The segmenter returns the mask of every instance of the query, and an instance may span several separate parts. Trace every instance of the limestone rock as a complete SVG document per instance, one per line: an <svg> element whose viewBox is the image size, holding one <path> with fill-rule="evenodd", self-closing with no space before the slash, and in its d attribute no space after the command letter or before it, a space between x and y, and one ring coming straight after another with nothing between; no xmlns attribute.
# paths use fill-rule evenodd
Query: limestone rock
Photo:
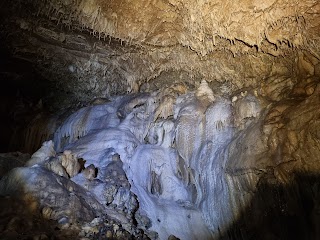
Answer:
<svg viewBox="0 0 320 240"><path fill-rule="evenodd" d="M62 166L64 167L69 177L72 177L76 175L80 172L81 166L77 158L71 151L67 150L65 150L62 155L59 156Z"/></svg>

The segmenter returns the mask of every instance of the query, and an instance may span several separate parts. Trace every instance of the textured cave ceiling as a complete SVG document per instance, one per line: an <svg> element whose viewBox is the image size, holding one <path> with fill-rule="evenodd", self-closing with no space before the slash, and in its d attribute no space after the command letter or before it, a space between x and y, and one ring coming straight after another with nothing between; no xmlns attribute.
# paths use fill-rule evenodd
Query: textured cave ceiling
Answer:
<svg viewBox="0 0 320 240"><path fill-rule="evenodd" d="M59 112L84 106L97 98L109 98L115 95L163 90L175 84L182 84L187 90L192 91L199 87L201 81L206 80L215 94L231 99L242 91L251 91L267 106L268 104L293 99L302 99L313 94L320 77L320 1L292 1L286 0L272 1L195 1L157 0L137 1L67 0L63 1L25 0L13 0L0 2L0 78L7 87L1 89L1 126L13 125L10 129L6 127L2 130L3 134L2 146L7 145L7 140L19 125L23 129L39 111Z"/></svg>
<svg viewBox="0 0 320 240"><path fill-rule="evenodd" d="M258 0L226 1L150 0L139 1L127 0L118 1L108 0L69 0L59 1L29 0L2 1L1 12L1 44L5 52L14 59L14 66L16 59L25 61L39 78L45 79L50 92L45 98L55 108L81 101L87 101L95 97L102 97L129 92L147 91L164 87L176 82L184 82L191 89L203 79L207 80L215 90L229 95L242 88L253 88L265 95L267 99L275 100L288 94L299 81L314 82L314 76L319 76L320 42L320 1ZM280 85L278 96L269 96L265 85ZM2 75L8 76L8 71L2 71Z"/></svg>

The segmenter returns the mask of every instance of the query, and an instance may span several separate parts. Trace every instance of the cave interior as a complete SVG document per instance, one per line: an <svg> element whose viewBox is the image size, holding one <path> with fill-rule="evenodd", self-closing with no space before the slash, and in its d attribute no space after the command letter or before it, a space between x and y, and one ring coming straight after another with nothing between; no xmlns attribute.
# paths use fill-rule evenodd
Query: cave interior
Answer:
<svg viewBox="0 0 320 240"><path fill-rule="evenodd" d="M316 0L301 1L279 0L139 0L1 0L0 5L0 139L0 235L5 239L190 239L247 240L320 239L320 2Z"/></svg>

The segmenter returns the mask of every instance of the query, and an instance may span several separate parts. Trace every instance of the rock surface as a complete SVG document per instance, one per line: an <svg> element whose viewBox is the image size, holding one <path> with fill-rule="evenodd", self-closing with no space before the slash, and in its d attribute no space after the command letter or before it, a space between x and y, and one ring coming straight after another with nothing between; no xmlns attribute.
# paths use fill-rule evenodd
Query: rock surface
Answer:
<svg viewBox="0 0 320 240"><path fill-rule="evenodd" d="M172 235L180 239L215 239L221 237L238 239L231 235L240 231L244 239L249 239L259 228L248 223L240 227L229 228L242 216L244 209L258 210L270 207L275 207L275 217L283 217L287 214L294 216L304 209L304 205L290 208L289 204L296 204L296 197L289 201L290 191L301 194L294 186L301 187L301 183L295 179L305 175L315 176L319 171L319 136L320 113L318 107L320 103L320 89L318 84L312 94L299 99L269 103L263 96L253 94L249 89L241 91L237 98L225 98L222 94L213 96L213 92L203 81L197 90L175 96L171 114L164 119L157 115L157 110L163 100L163 91L146 94L120 96L107 103L85 107L72 114L55 132L54 143L57 152L63 152L63 156L69 156L72 152L72 160L78 163L77 172L70 170L70 164L62 164L68 174L60 175L51 171L43 164L13 169L0 180L0 195L31 195L38 202L44 217L68 224L87 223L98 217L108 216L121 223L122 228L129 234L137 237L142 232L152 239L167 239ZM271 196L271 204L252 200L265 193L259 193L262 186L284 194L277 203ZM33 155L50 157L52 152L42 148ZM309 216L317 215L315 202L310 205ZM277 234L272 227L263 229L268 234ZM318 237L316 229L311 224L310 229L313 237ZM301 225L299 235L309 228ZM100 231L98 227L89 237L95 236ZM317 180L312 186L317 195ZM282 236L290 236L285 232L281 232ZM171 128L163 127L166 122ZM85 129L79 136L79 129ZM317 220L312 219L311 223L316 224ZM288 203L288 207L281 206ZM112 234L105 230L105 234Z"/></svg>
<svg viewBox="0 0 320 240"><path fill-rule="evenodd" d="M316 0L292 3L290 0L272 1L236 1L230 0L223 3L219 1L167 1L163 0L151 1L123 1L119 2L98 0L84 1L49 1L30 0L24 1L16 0L7 4L3 3L1 32L7 37L0 38L6 52L12 55L13 59L24 59L44 79L41 84L45 83L50 92L42 97L45 104L56 110L92 100L130 92L148 91L158 89L174 82L187 84L194 88L205 78L218 91L226 91L229 95L245 87L259 88L267 84L268 88L261 91L267 95L274 86L285 86L289 91L304 78L311 78L315 75L319 76L320 51L319 46L320 19L319 15L320 5ZM2 74L10 80L23 74L3 70ZM275 91L270 98L276 99L288 93ZM300 94L313 91L301 84ZM34 80L21 77L28 82ZM284 81L277 82L276 78Z"/></svg>
<svg viewBox="0 0 320 240"><path fill-rule="evenodd" d="M75 1L5 0L0 3L0 79L8 85L0 90L0 151L12 151L0 156L0 186L1 204L13 206L9 212L2 208L3 220L0 225L0 234L8 238L28 237L43 239L68 235L67 229L72 230L68 238L83 239L177 239L320 239L318 208L319 196L320 116L320 3L316 0L294 2L287 0L220 1L134 0L79 0ZM40 222L54 224L43 231L39 229ZM12 213L16 202L27 208L19 207L19 214ZM19 230L26 218L26 233ZM52 230L57 224L59 232Z"/></svg>

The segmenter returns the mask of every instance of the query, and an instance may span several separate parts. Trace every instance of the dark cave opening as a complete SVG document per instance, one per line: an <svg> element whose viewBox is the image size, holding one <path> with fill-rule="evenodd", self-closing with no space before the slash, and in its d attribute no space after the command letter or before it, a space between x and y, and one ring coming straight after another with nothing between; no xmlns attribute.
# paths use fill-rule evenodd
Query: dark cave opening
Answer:
<svg viewBox="0 0 320 240"><path fill-rule="evenodd" d="M46 103L43 100L50 91L50 86L48 86L48 81L38 74L35 70L33 65L34 63L21 59L14 58L6 49L0 48L0 79L2 86L0 89L0 130L1 134L0 141L0 152L24 151L21 144L12 144L14 138L23 140L24 136L24 131L33 118L40 112L47 109Z"/></svg>

